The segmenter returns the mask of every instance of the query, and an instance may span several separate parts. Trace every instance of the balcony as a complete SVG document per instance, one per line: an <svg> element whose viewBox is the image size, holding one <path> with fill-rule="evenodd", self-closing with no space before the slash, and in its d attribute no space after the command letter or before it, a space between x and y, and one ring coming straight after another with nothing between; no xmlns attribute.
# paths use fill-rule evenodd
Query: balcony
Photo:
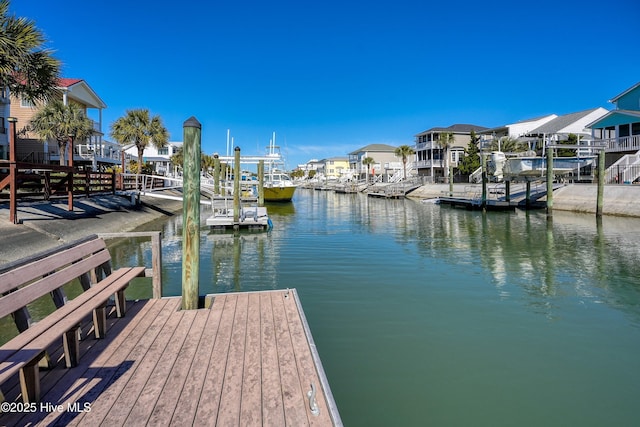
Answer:
<svg viewBox="0 0 640 427"><path fill-rule="evenodd" d="M599 140L595 141L596 145L605 145L605 152L635 152L640 150L640 135L633 135L631 136L621 137Z"/></svg>

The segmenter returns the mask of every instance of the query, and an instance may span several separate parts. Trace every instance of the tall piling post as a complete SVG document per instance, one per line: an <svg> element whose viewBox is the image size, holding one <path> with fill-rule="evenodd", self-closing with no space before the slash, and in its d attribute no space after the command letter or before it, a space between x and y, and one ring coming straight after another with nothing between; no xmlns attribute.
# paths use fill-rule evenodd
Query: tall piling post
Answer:
<svg viewBox="0 0 640 427"><path fill-rule="evenodd" d="M220 172L221 166L219 156L216 152L213 157L214 159L214 194L218 195L222 194L220 192Z"/></svg>
<svg viewBox="0 0 640 427"><path fill-rule="evenodd" d="M234 183L233 206L233 214L234 228L239 227L240 213L240 179L241 181L240 155L241 149L237 145L234 149Z"/></svg>
<svg viewBox="0 0 640 427"><path fill-rule="evenodd" d="M597 196L596 217L601 218L603 214L604 184L605 186L605 149L600 149L598 156L598 177Z"/></svg>
<svg viewBox="0 0 640 427"><path fill-rule="evenodd" d="M259 160L258 167L257 165L258 181L258 206L264 206L264 160Z"/></svg>
<svg viewBox="0 0 640 427"><path fill-rule="evenodd" d="M526 191L525 206L527 210L530 209L531 205L531 182L528 178L526 181Z"/></svg>
<svg viewBox="0 0 640 427"><path fill-rule="evenodd" d="M481 173L482 179L482 196L481 205L482 209L486 209L487 195L487 183L488 179L487 172L487 159L483 152L481 155L481 159L482 175Z"/></svg>
<svg viewBox="0 0 640 427"><path fill-rule="evenodd" d="M548 146L547 145L546 156L546 193L546 207L547 219L552 219L553 213L553 179L554 175L553 170L553 148Z"/></svg>
<svg viewBox="0 0 640 427"><path fill-rule="evenodd" d="M184 158L183 175L183 242L182 247L183 251L182 274L182 310L198 309L199 289L200 243L200 181L201 159L201 124L194 116L183 123L183 154Z"/></svg>

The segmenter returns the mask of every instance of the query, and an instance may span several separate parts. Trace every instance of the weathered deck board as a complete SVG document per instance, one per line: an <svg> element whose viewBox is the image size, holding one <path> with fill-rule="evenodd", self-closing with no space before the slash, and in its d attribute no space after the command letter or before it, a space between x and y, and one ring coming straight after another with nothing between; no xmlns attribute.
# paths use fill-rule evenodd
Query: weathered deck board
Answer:
<svg viewBox="0 0 640 427"><path fill-rule="evenodd" d="M39 411L33 414L4 414L0 416L0 425L165 425L178 426L187 425L298 426L311 425L320 426L341 425L334 403L321 367L316 364L317 356L294 290L214 295L211 309L181 311L179 298L135 302L124 319L108 318L107 338L103 340L83 340L84 347L78 367L70 369L58 367L43 375L43 402L55 405L90 405L90 412L58 411ZM313 383L316 389L319 414L312 414L307 394Z"/></svg>

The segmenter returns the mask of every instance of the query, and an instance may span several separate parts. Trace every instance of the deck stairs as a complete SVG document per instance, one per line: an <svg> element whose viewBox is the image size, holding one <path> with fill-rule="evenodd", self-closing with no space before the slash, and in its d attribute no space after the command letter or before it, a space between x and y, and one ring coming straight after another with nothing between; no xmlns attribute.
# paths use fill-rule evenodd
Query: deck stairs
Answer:
<svg viewBox="0 0 640 427"><path fill-rule="evenodd" d="M640 177L640 150L634 154L628 154L623 156L609 167L605 172L605 179L607 184L624 183L629 183L633 182Z"/></svg>

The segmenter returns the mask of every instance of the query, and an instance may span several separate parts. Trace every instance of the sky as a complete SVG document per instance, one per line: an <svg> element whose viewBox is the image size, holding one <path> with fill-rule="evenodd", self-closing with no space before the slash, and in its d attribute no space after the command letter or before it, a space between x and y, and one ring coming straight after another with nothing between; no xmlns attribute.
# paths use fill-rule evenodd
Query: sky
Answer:
<svg viewBox="0 0 640 427"><path fill-rule="evenodd" d="M636 0L540 0L535 2L451 0L436 2L421 0L326 1L185 0L177 1L149 0L11 0L10 13L34 20L63 65L62 77L84 79L108 106L103 112L103 131L108 134L111 123L131 109L144 108L161 117L172 141L183 141L183 123L194 115L202 125L202 149L206 154L227 153L227 129L244 155L264 154L273 132L290 168L313 159L342 157L369 144L414 145L414 135L432 127L446 127L457 123L493 127L548 114L566 114L597 107L614 108L607 101L640 81L640 3Z"/></svg>

